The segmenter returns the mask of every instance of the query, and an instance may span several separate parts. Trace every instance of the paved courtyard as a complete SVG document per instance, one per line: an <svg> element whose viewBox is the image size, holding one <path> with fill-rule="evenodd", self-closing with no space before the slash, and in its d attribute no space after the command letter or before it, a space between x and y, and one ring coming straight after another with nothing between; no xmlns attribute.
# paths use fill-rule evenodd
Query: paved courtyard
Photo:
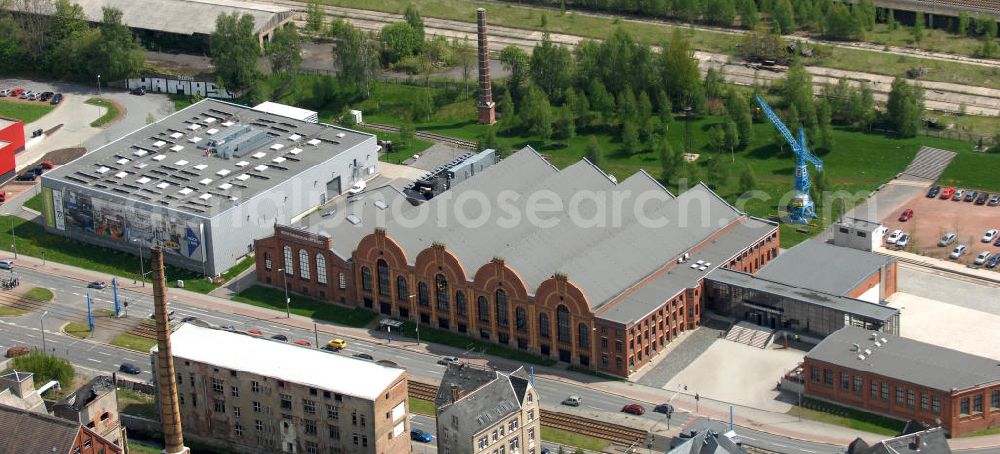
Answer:
<svg viewBox="0 0 1000 454"><path fill-rule="evenodd" d="M773 345L766 349L757 348L718 338L710 347L685 369L673 377L662 389L674 391L688 387L687 393L698 393L704 397L750 407L778 412L784 412L791 408L790 404L777 400L779 392L775 387L781 376L798 365L803 359L805 352L792 349L780 349Z"/></svg>
<svg viewBox="0 0 1000 454"><path fill-rule="evenodd" d="M994 340L1000 339L1000 315L900 292L889 297L890 306L900 309L901 334L905 337L973 354L1000 360L1000 344Z"/></svg>

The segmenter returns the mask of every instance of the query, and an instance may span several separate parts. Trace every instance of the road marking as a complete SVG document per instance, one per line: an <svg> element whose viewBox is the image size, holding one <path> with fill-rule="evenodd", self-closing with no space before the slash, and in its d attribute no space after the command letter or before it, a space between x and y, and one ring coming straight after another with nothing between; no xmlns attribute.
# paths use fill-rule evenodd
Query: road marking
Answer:
<svg viewBox="0 0 1000 454"><path fill-rule="evenodd" d="M36 338L39 337L33 334L27 333L25 333L25 336L32 338Z"/></svg>
<svg viewBox="0 0 1000 454"><path fill-rule="evenodd" d="M91 358L85 358L89 361L91 361L97 363L102 363L103 361Z"/></svg>
<svg viewBox="0 0 1000 454"><path fill-rule="evenodd" d="M94 352L100 355L108 356L112 356L111 354L106 352L100 351L96 351Z"/></svg>

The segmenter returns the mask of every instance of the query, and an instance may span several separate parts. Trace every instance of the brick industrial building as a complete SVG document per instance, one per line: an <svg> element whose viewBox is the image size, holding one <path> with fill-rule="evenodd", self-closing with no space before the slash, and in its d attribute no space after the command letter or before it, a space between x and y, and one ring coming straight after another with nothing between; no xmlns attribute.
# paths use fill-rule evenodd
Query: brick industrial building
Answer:
<svg viewBox="0 0 1000 454"><path fill-rule="evenodd" d="M585 160L559 171L531 148L517 152L473 178L418 207L409 206L401 192L390 186L373 189L324 220L305 228L277 225L274 236L256 241L258 280L327 301L368 308L380 313L471 336L614 375L626 376L651 360L676 336L701 324L703 278L716 268L725 267L753 274L778 254L778 225L746 215L700 184L676 197L643 171L618 183ZM532 194L549 194L569 208L575 195L583 193L631 204L605 225L591 226L569 219L573 212L588 220L604 213L604 207L586 203L549 214L547 222L522 222L504 225L506 213L494 208L482 224L467 228L448 203L481 196L493 201L516 193L508 208L525 213ZM422 207L437 218L413 226L412 216ZM663 226L643 221L647 219L666 220Z"/></svg>
<svg viewBox="0 0 1000 454"><path fill-rule="evenodd" d="M806 355L803 365L806 396L904 420L915 420L929 426L943 426L953 437L1000 426L1000 368L995 360L887 334L846 326L827 337Z"/></svg>
<svg viewBox="0 0 1000 454"><path fill-rule="evenodd" d="M0 453L91 454L119 454L123 452L123 448L102 437L93 430L71 421L42 412L37 412L0 404L0 425L4 430L0 440Z"/></svg>
<svg viewBox="0 0 1000 454"><path fill-rule="evenodd" d="M178 397L185 439L193 440L231 452L254 454L292 453L317 454L393 454L410 452L406 373L403 369L383 366L370 361L232 332L183 324L171 336ZM152 359L155 371L156 349Z"/></svg>

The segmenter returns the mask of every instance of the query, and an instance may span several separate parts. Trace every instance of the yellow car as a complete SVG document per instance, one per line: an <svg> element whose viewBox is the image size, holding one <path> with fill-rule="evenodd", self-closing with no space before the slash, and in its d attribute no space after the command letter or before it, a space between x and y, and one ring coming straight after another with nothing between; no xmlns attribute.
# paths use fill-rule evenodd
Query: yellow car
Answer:
<svg viewBox="0 0 1000 454"><path fill-rule="evenodd" d="M327 349L335 350L339 350L347 347L347 343L345 340L338 338L333 339L329 340L326 346Z"/></svg>

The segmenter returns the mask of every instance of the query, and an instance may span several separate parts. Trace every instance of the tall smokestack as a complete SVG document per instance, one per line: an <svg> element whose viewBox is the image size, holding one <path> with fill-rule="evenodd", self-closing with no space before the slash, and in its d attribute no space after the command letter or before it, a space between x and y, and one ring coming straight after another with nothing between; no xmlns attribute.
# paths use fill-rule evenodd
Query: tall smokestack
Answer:
<svg viewBox="0 0 1000 454"><path fill-rule="evenodd" d="M492 99L492 90L491 85L489 53L487 34L486 13L485 8L478 8L477 13L478 35L478 52L479 74L478 104L479 124L493 125L496 121L495 104Z"/></svg>
<svg viewBox="0 0 1000 454"><path fill-rule="evenodd" d="M164 438L164 454L187 454L191 451L184 446L181 420L170 337L170 330L167 305L166 282L163 265L163 253L160 245L151 247L151 253L155 320L157 337L157 380L160 408L160 417Z"/></svg>

